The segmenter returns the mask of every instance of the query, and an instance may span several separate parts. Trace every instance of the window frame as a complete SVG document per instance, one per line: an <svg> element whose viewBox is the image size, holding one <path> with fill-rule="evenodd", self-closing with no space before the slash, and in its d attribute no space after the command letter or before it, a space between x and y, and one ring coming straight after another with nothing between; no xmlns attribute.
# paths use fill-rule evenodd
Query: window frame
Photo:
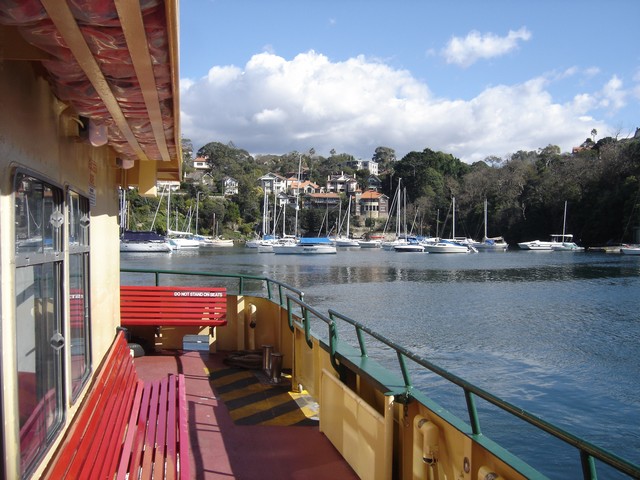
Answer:
<svg viewBox="0 0 640 480"><path fill-rule="evenodd" d="M88 196L71 186L58 184L46 176L26 169L18 168L12 174L13 221L16 226L13 234L15 262L14 270L15 304L14 308L16 373L18 385L31 386L30 390L21 391L19 387L15 415L16 429L21 432L18 446L21 475L29 477L47 453L64 426L69 405L75 403L90 380L92 372L90 278L90 237L91 203ZM37 405L33 414L28 408L31 404ZM24 187L32 187L33 191L23 192Z"/></svg>

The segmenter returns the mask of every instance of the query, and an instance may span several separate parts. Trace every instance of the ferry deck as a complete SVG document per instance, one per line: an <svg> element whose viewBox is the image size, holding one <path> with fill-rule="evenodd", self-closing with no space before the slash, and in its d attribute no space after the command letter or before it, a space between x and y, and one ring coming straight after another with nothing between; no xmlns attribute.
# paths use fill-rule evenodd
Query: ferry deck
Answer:
<svg viewBox="0 0 640 480"><path fill-rule="evenodd" d="M359 478L318 427L317 410L293 398L299 395L292 392L286 380L279 384L271 384L268 376L260 370L229 367L223 361L225 355L194 351L173 351L154 355L146 355L135 359L136 368L141 379L155 380L168 373L181 373L185 375L189 413L191 457L192 471L197 479L297 479L301 480L350 479Z"/></svg>

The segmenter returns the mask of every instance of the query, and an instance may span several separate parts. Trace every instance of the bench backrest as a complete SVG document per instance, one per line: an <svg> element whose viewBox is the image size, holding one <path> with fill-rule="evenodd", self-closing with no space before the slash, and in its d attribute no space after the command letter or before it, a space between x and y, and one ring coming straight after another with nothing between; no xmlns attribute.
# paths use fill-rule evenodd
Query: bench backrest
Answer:
<svg viewBox="0 0 640 480"><path fill-rule="evenodd" d="M130 325L165 326L223 326L227 324L227 306L226 289L218 287L162 286L126 286L122 285L120 290L121 296L121 324L125 326Z"/></svg>

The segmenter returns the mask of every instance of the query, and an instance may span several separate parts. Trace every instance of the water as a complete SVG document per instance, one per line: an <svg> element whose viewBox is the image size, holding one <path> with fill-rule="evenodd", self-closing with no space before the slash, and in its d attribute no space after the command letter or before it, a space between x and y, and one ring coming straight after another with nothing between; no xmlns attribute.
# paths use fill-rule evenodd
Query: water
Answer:
<svg viewBox="0 0 640 480"><path fill-rule="evenodd" d="M529 252L483 253L472 255L435 255L363 249L341 251L336 255L302 256L259 254L254 250L238 247L205 252L191 252L168 255L122 254L122 266L251 274L275 278L305 291L305 300L322 311L332 308L360 322L453 373L518 406L632 462L640 465L640 258L613 254L557 252ZM508 418L479 403L483 432L554 478L579 478L577 454L547 438L515 425ZM429 384L428 394L466 421L465 406L461 391L435 379L432 375L412 368L414 385ZM372 342L370 353L381 356L383 362L395 369L394 355L385 347ZM599 466L599 478L619 478ZM346 325L340 330L342 339L353 335ZM314 324L314 332L325 327Z"/></svg>

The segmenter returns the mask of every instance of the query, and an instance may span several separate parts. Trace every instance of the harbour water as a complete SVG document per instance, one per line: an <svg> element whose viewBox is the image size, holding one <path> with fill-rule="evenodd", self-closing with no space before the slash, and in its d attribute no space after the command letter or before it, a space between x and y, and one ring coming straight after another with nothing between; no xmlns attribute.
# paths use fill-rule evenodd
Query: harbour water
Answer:
<svg viewBox="0 0 640 480"><path fill-rule="evenodd" d="M253 249L235 247L207 251L166 254L121 254L122 267L150 268L237 273L270 277L304 290L306 301L324 313L330 308L364 324L424 358L543 419L640 465L640 257L598 253L540 252L515 251L461 255L389 252L378 250L342 250L336 255L315 256L259 254ZM483 432L552 478L580 478L579 459L574 450L563 448L559 441L540 435L479 403ZM463 392L421 370L412 369L413 383L445 407L467 421ZM395 356L387 347L373 344L369 352L394 369ZM598 465L599 478L624 478L615 475ZM352 335L346 324L340 327L341 337Z"/></svg>

